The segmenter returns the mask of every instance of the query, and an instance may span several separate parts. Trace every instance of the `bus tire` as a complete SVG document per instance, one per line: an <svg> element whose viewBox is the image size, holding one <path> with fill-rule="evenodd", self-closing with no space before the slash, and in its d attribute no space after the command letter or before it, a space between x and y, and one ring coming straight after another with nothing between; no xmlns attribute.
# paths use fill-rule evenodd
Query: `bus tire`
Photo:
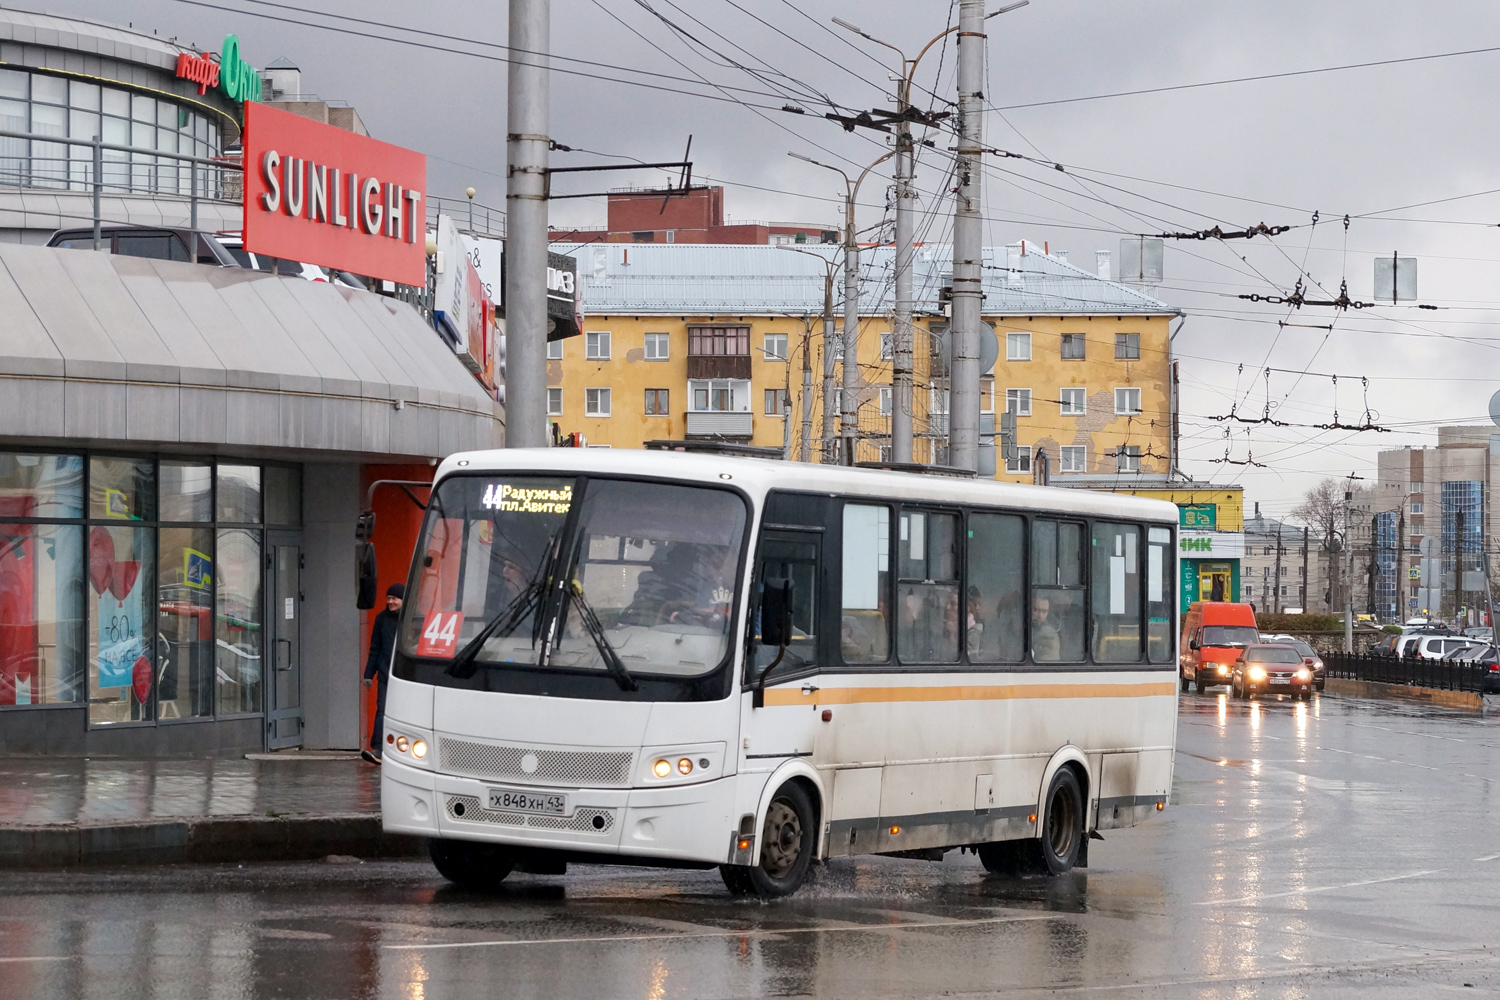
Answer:
<svg viewBox="0 0 1500 1000"><path fill-rule="evenodd" d="M759 864L752 866L720 865L720 872L727 888L735 895L754 895L764 898L777 898L795 893L805 879L816 849L816 812L808 793L800 783L790 782L778 788L768 807L761 835L761 850Z"/></svg>
<svg viewBox="0 0 1500 1000"><path fill-rule="evenodd" d="M502 846L494 844L434 838L429 841L429 854L434 865L443 877L461 887L482 892L495 892L515 867L515 860Z"/></svg>
<svg viewBox="0 0 1500 1000"><path fill-rule="evenodd" d="M1047 871L1054 875L1061 875L1071 870L1077 862L1084 836L1084 807L1082 789L1075 771L1067 766L1058 769L1052 779L1045 802L1045 810L1042 817L1042 835L1037 842Z"/></svg>
<svg viewBox="0 0 1500 1000"><path fill-rule="evenodd" d="M1184 674L1180 676L1180 691L1184 693L1188 692L1190 685L1189 679Z"/></svg>

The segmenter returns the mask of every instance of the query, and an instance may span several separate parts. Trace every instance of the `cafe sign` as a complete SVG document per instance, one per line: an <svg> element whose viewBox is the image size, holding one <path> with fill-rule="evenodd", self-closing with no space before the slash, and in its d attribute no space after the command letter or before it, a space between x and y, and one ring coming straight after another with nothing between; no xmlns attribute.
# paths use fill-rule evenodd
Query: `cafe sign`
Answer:
<svg viewBox="0 0 1500 1000"><path fill-rule="evenodd" d="M238 37L230 33L225 39L220 54L180 52L176 66L176 76L197 83L199 95L203 95L211 88L221 89L229 99L242 103L259 100L261 93L261 79L257 70L240 57Z"/></svg>

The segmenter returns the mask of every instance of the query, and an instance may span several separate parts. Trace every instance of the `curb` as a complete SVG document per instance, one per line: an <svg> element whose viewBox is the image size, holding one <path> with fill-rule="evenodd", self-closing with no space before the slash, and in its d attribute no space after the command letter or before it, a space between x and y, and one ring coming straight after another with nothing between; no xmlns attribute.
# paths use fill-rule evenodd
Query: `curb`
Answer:
<svg viewBox="0 0 1500 1000"><path fill-rule="evenodd" d="M1483 695L1479 693L1452 691L1367 681L1328 677L1325 682L1327 693L1373 698L1390 698L1420 702L1437 706L1481 712L1485 707Z"/></svg>
<svg viewBox="0 0 1500 1000"><path fill-rule="evenodd" d="M271 817L251 816L184 818L92 825L61 825L0 828L0 871L117 865L310 860L338 853L360 857L410 857L426 853L422 838L384 833L379 814L359 814Z"/></svg>

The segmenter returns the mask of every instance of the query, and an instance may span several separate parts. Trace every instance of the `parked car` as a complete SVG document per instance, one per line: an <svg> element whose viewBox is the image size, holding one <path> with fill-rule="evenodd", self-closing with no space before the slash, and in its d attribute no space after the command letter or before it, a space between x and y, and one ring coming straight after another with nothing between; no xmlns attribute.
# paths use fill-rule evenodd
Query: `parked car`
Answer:
<svg viewBox="0 0 1500 1000"><path fill-rule="evenodd" d="M366 286L354 275L316 265L255 253L245 249L242 236L238 233L220 233L216 236L228 252L245 268L292 277L300 277L310 281L329 282L362 289Z"/></svg>
<svg viewBox="0 0 1500 1000"><path fill-rule="evenodd" d="M1222 602L1193 602L1184 618L1179 667L1181 690L1186 692L1192 684L1200 694L1208 687L1229 684L1233 665L1241 650L1260 643L1260 637L1251 605Z"/></svg>
<svg viewBox="0 0 1500 1000"><path fill-rule="evenodd" d="M1300 652L1291 645L1279 644L1251 644L1238 656L1232 667L1230 683L1232 692L1236 697L1248 699L1257 694L1283 693L1309 700L1314 687L1312 668L1306 665Z"/></svg>
<svg viewBox="0 0 1500 1000"><path fill-rule="evenodd" d="M213 234L186 228L113 225L101 227L102 250L118 255L199 263L225 267L241 267L239 263ZM93 250L93 227L57 230L46 244L50 247Z"/></svg>
<svg viewBox="0 0 1500 1000"><path fill-rule="evenodd" d="M1486 670L1483 687L1484 694L1500 693L1500 647L1493 643L1482 642L1469 647L1456 649L1444 658L1448 660L1462 661L1484 666Z"/></svg>
<svg viewBox="0 0 1500 1000"><path fill-rule="evenodd" d="M1415 642L1405 650L1403 655L1414 656L1425 659L1442 659L1451 651L1465 649L1475 644L1473 640L1458 635L1421 635L1415 637Z"/></svg>
<svg viewBox="0 0 1500 1000"><path fill-rule="evenodd" d="M1483 640L1487 642L1492 642L1494 637L1492 627L1476 627L1463 629L1463 635Z"/></svg>

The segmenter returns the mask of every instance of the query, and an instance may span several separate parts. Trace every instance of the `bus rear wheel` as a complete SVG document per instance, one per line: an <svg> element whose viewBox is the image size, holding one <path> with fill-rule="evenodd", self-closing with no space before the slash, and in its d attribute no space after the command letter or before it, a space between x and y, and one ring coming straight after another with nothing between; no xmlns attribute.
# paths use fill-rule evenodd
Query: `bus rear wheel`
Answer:
<svg viewBox="0 0 1500 1000"><path fill-rule="evenodd" d="M441 839L431 839L429 843L429 854L434 865L443 877L461 887L482 892L495 892L515 867L514 858L498 844Z"/></svg>
<svg viewBox="0 0 1500 1000"><path fill-rule="evenodd" d="M1040 838L980 844L976 849L981 862L989 872L1013 875L1038 874L1061 875L1071 870L1077 862L1084 836L1083 823L1084 806L1081 786L1075 772L1069 767L1062 767L1054 774L1045 802Z"/></svg>
<svg viewBox="0 0 1500 1000"><path fill-rule="evenodd" d="M720 865L720 872L726 886L735 895L755 895L765 899L789 895L797 890L805 879L815 852L816 821L812 801L801 784L789 783L778 789L768 807L761 833L759 863L753 866Z"/></svg>

